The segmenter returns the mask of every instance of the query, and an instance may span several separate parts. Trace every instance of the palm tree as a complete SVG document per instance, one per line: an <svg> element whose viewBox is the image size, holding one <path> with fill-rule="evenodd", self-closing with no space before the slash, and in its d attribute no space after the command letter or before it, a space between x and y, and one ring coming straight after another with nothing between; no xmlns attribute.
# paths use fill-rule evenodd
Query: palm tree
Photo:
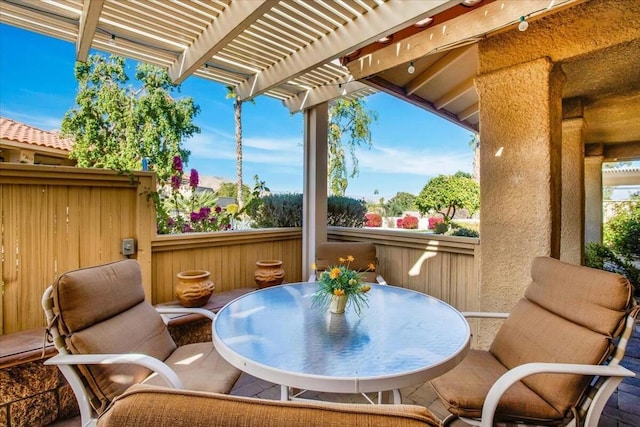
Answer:
<svg viewBox="0 0 640 427"><path fill-rule="evenodd" d="M240 99L232 86L227 86L228 94L227 92L226 99L233 99L234 107L235 132L237 165L236 169L237 173L237 180L236 184L237 188L236 195L237 205L241 208L244 204L243 192L242 161L243 157L242 150L242 105L244 101ZM250 102L255 103L253 99Z"/></svg>

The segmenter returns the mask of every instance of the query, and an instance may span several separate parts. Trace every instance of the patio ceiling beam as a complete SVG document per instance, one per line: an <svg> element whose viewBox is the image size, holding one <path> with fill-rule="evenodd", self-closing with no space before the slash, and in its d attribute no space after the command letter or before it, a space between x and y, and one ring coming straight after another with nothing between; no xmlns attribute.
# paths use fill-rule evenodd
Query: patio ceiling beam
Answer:
<svg viewBox="0 0 640 427"><path fill-rule="evenodd" d="M460 121L464 121L468 119L479 112L479 103L476 102L459 113L458 112L457 116Z"/></svg>
<svg viewBox="0 0 640 427"><path fill-rule="evenodd" d="M169 67L168 72L174 83L180 83L202 66L210 58L220 51L230 42L250 26L266 12L279 2L276 0L254 0L252 1L234 1L212 22L206 28L196 39Z"/></svg>
<svg viewBox="0 0 640 427"><path fill-rule="evenodd" d="M236 92L241 99L249 99L264 93L277 86L293 79L315 68L319 65L329 62L352 51L367 45L379 39L383 36L391 34L422 19L454 6L460 1L435 0L406 2L398 0L390 0L383 3L362 17L354 20L288 56L249 79L239 84L236 88Z"/></svg>
<svg viewBox="0 0 640 427"><path fill-rule="evenodd" d="M475 47L477 50L476 44L452 51L448 53L437 61L423 72L421 73L406 85L407 95L411 95L430 81L450 68L469 51Z"/></svg>
<svg viewBox="0 0 640 427"><path fill-rule="evenodd" d="M313 107L322 103L330 101L340 96L347 96L356 92L371 88L367 85L356 81L352 81L347 83L343 83L341 88L337 85L324 85L301 93L288 99L283 101L283 104L289 109L290 113L295 113ZM339 93L343 88L347 92L343 94Z"/></svg>
<svg viewBox="0 0 640 427"><path fill-rule="evenodd" d="M78 35L76 43L76 61L85 62L87 58L98 24L101 12L104 4L104 0L93 0L83 2L83 10L79 22Z"/></svg>
<svg viewBox="0 0 640 427"><path fill-rule="evenodd" d="M549 0L529 0L525 1L498 1L490 3L485 6L474 9L469 12L399 41L348 63L347 67L354 78L359 80L439 51L449 50L461 46L461 43L474 43L479 37L511 25L516 25L521 16L528 16L546 9L549 4Z"/></svg>
<svg viewBox="0 0 640 427"><path fill-rule="evenodd" d="M461 83L435 101L433 101L434 107L440 110L448 105L474 88L474 77L471 77Z"/></svg>

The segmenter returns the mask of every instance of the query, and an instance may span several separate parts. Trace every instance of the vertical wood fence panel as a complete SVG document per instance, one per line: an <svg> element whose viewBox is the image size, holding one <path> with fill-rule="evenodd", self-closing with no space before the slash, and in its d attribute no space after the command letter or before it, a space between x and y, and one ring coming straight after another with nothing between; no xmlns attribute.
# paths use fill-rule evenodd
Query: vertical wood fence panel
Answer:
<svg viewBox="0 0 640 427"><path fill-rule="evenodd" d="M42 293L61 273L73 269L115 261L124 258L120 253L121 239L129 237L139 239L137 214L154 215L153 205L139 207L141 193L155 185L153 174L146 172L136 173L132 178L109 171L68 167L12 164L0 164L0 222L2 257L2 300L0 306L0 335L44 325L44 317L40 304ZM150 277L150 265L141 265L144 275Z"/></svg>

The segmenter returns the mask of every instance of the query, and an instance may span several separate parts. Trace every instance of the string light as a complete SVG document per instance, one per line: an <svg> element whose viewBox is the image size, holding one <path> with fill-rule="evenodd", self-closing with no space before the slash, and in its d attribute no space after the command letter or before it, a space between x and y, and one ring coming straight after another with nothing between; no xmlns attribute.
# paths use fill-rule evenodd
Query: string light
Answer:
<svg viewBox="0 0 640 427"><path fill-rule="evenodd" d="M414 63L415 62L411 61L409 66L407 70L407 71L409 74L413 74L415 72L415 68Z"/></svg>
<svg viewBox="0 0 640 427"><path fill-rule="evenodd" d="M342 84L340 83L338 86L338 92L341 96L345 96L347 93L346 87L343 88Z"/></svg>
<svg viewBox="0 0 640 427"><path fill-rule="evenodd" d="M518 26L519 31L523 31L522 32L527 30L529 26L528 22L526 20L525 16L521 16L520 19Z"/></svg>
<svg viewBox="0 0 640 427"><path fill-rule="evenodd" d="M109 42L110 45L115 46L116 44L116 38L115 34L112 34L110 39Z"/></svg>

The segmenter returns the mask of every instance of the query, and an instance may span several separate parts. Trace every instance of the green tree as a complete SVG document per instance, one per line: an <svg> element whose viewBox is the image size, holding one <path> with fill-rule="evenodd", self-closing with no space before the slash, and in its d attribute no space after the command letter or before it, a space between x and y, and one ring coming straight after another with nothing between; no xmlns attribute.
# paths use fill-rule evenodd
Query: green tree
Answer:
<svg viewBox="0 0 640 427"><path fill-rule="evenodd" d="M125 86L129 80L125 72L125 61L122 57L112 56L91 55L86 62L76 62L75 76L79 84L75 107L65 113L61 128L63 136L71 137L75 142L69 157L76 159L79 167L92 167L107 168L121 171L140 170L144 159L148 160L150 170L156 171L160 183L165 183L171 177L173 156L179 156L186 161L190 152L181 147L181 140L201 131L193 123L193 119L200 111L191 98L175 99L170 95L180 87L172 82L166 70L146 64L139 64L136 68L135 77L140 87Z"/></svg>
<svg viewBox="0 0 640 427"><path fill-rule="evenodd" d="M608 246L612 247L614 251L626 258L631 259L635 259L640 258L640 201L633 201L627 205L621 206L616 210L616 215L606 223L604 233L604 243Z"/></svg>
<svg viewBox="0 0 640 427"><path fill-rule="evenodd" d="M347 99L339 98L331 107L329 111L328 136L328 184L333 195L344 196L348 183L348 178L356 177L359 173L358 159L355 153L357 147L363 146L372 147L370 125L377 120L377 112L370 110L366 110L364 101L360 99ZM346 155L348 150L352 164L351 171L348 171Z"/></svg>
<svg viewBox="0 0 640 427"><path fill-rule="evenodd" d="M231 197L237 200L237 184L229 182L224 182L220 187L215 193L217 197ZM242 193L245 204L249 202L252 196L250 188L246 184L242 184Z"/></svg>
<svg viewBox="0 0 640 427"><path fill-rule="evenodd" d="M398 192L395 196L388 200L385 206L385 212L387 216L401 216L404 211L416 209L415 201L417 196L407 192Z"/></svg>
<svg viewBox="0 0 640 427"><path fill-rule="evenodd" d="M453 218L457 209L462 208L467 209L471 214L479 209L480 199L480 189L478 183L473 180L470 174L462 172L458 172L454 175L440 175L430 180L425 186L417 197L415 202L416 206L421 213L426 214L431 210L444 213L447 223Z"/></svg>

